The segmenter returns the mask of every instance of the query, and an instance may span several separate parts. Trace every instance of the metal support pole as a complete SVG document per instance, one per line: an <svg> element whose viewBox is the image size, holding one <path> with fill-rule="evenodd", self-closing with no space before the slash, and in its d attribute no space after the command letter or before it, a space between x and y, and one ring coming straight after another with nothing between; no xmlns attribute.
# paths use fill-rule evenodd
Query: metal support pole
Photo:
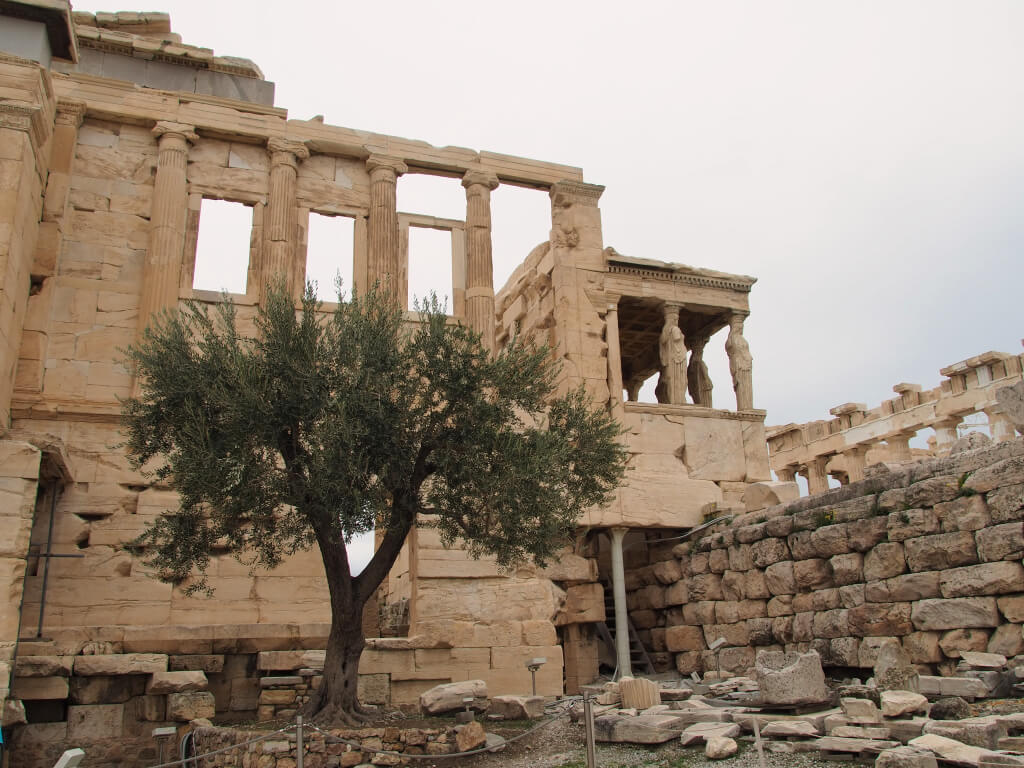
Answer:
<svg viewBox="0 0 1024 768"><path fill-rule="evenodd" d="M586 735L586 748L587 768L597 768L596 753L593 705L589 693L585 693L585 707Z"/></svg>
<svg viewBox="0 0 1024 768"><path fill-rule="evenodd" d="M296 716L296 768L304 768L304 754L303 731L303 718L301 714Z"/></svg>
<svg viewBox="0 0 1024 768"><path fill-rule="evenodd" d="M759 758L759 762L760 768L766 768L766 765L762 741L760 733L758 717L756 715L752 718L753 722L753 727L755 738L755 742Z"/></svg>
<svg viewBox="0 0 1024 768"><path fill-rule="evenodd" d="M37 631L36 638L42 638L42 631L44 618L49 566L52 552L52 542L57 496L57 486L55 482L51 491L51 501L46 550L44 558L44 569L41 592Z"/></svg>
<svg viewBox="0 0 1024 768"><path fill-rule="evenodd" d="M610 528L613 595L615 618L615 641L617 661L617 679L632 676L630 653L630 645L627 602L624 579L623 538L629 529L622 527Z"/></svg>
<svg viewBox="0 0 1024 768"><path fill-rule="evenodd" d="M535 696L537 695L536 684L536 669L531 666L530 672L531 670L532 686L532 695Z"/></svg>

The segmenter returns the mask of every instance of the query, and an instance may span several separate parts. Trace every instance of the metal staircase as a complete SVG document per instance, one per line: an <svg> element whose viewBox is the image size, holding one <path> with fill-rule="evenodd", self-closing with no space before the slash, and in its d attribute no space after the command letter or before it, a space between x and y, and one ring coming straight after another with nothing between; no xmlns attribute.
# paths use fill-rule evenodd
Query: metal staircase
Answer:
<svg viewBox="0 0 1024 768"><path fill-rule="evenodd" d="M656 671L648 653L627 614L627 628L629 640L630 662L633 675L653 675ZM604 597L606 618L604 622L598 622L596 626L598 634L612 652L613 657L616 656L615 638L616 628L614 601L611 584L606 580L601 580Z"/></svg>

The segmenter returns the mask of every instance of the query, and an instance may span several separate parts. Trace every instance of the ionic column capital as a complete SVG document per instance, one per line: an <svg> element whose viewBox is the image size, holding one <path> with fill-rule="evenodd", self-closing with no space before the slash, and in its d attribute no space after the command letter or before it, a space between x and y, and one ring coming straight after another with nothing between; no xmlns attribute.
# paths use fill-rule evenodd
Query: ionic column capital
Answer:
<svg viewBox="0 0 1024 768"><path fill-rule="evenodd" d="M199 138L195 131L195 126L190 124L186 124L168 121L158 121L152 130L153 135L162 143L166 140L178 139L185 142L195 143Z"/></svg>
<svg viewBox="0 0 1024 768"><path fill-rule="evenodd" d="M304 160L310 156L310 152L303 142L280 137L271 137L267 143L267 147L271 154L272 165L287 165L296 166L299 159Z"/></svg>
<svg viewBox="0 0 1024 768"><path fill-rule="evenodd" d="M381 175L392 179L408 172L408 167L404 161L396 157L379 154L371 154L366 160L366 166L373 179L379 178Z"/></svg>
<svg viewBox="0 0 1024 768"><path fill-rule="evenodd" d="M461 184L468 189L472 186L477 185L485 186L489 190L495 190L499 185L499 181L497 176L494 172L483 169L470 169L464 174Z"/></svg>
<svg viewBox="0 0 1024 768"><path fill-rule="evenodd" d="M57 103L56 108L56 117L55 122L59 125L67 125L77 129L83 122L87 108L84 102L60 99Z"/></svg>

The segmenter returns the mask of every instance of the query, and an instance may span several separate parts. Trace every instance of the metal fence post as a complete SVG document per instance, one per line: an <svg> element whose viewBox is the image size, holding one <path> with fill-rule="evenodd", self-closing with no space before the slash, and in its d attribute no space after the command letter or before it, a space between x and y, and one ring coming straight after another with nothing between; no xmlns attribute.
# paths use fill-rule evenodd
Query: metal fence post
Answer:
<svg viewBox="0 0 1024 768"><path fill-rule="evenodd" d="M303 768L304 764L303 722L303 718L301 714L296 716L296 746L297 750L296 759L296 768Z"/></svg>
<svg viewBox="0 0 1024 768"><path fill-rule="evenodd" d="M586 749L586 760L587 768L597 768L596 755L593 710L589 692L584 692L584 713L585 727Z"/></svg>

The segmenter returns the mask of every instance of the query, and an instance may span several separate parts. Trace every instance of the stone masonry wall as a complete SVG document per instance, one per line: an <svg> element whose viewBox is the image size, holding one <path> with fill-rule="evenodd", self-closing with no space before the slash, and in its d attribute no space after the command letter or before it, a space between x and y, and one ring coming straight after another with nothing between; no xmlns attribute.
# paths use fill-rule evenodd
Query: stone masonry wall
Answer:
<svg viewBox="0 0 1024 768"><path fill-rule="evenodd" d="M706 532L699 540L675 545L646 565L630 572L627 583L632 618L656 654L671 653L680 673L716 671L742 673L752 667L758 649L818 650L826 667L870 668L880 645L895 637L915 663L931 672L951 674L962 650L983 650L1013 656L1024 653L1024 566L1024 438L987 448L895 468L879 465L864 480L820 495L750 513Z"/></svg>

